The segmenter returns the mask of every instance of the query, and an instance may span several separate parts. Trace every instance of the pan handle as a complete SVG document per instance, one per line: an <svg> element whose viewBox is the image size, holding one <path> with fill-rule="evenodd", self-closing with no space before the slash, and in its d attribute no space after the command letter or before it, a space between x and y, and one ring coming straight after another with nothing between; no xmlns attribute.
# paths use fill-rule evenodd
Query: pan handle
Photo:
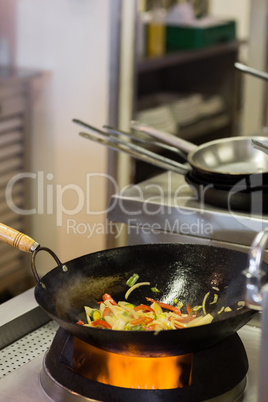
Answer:
<svg viewBox="0 0 268 402"><path fill-rule="evenodd" d="M73 119L73 122L84 126L90 130L95 135L84 133L79 133L82 137L86 138L103 145L107 146L111 149L118 151L124 152L133 157L167 170L171 170L175 172L180 174L185 175L191 172L192 168L188 165L181 164L172 159L160 155L138 145L133 143L134 142L124 140L117 135L109 133L107 133L77 119Z"/></svg>
<svg viewBox="0 0 268 402"><path fill-rule="evenodd" d="M170 151L178 155L184 160L187 162L187 155L179 149L178 148L159 141L156 141L152 139L148 140L146 140L137 136L135 136L121 130L116 129L113 127L104 124L103 128L104 128L109 132L116 133L114 134L120 135L124 135L133 140L137 142L140 142L146 145L153 145L157 147L161 148L165 150Z"/></svg>
<svg viewBox="0 0 268 402"><path fill-rule="evenodd" d="M80 132L79 135L92 141L107 146L111 149L125 153L132 157L151 164L161 168L165 170L169 170L174 172L185 176L186 174L191 172L191 168L185 165L180 164L168 158L163 158L166 160L160 160L157 154L153 158L144 153L138 152L133 149L130 149L128 144L126 142L123 147L123 145L119 143L116 143L110 140L106 140L87 133Z"/></svg>
<svg viewBox="0 0 268 402"><path fill-rule="evenodd" d="M268 79L268 74L265 72L263 72L251 67L248 67L248 66L241 63L236 62L234 65L237 69L243 72L251 75L256 77L267 81Z"/></svg>
<svg viewBox="0 0 268 402"><path fill-rule="evenodd" d="M197 147L196 145L190 142L180 138L176 136L166 132L158 130L152 127L137 121L131 121L130 123L130 127L134 129L145 133L152 136L157 139L176 147L177 147L182 151L186 152L187 154L192 151L196 149Z"/></svg>
<svg viewBox="0 0 268 402"><path fill-rule="evenodd" d="M137 144L122 138L122 136L134 139L134 137L129 134L119 130L113 128L109 126L104 126L108 133L81 121L82 120L73 119L74 122L85 127L94 133L113 143L120 146L120 145L140 154L159 160L162 162L167 163L174 165L184 172L181 174L186 174L185 166L177 162L172 159L165 157L152 151ZM187 157L179 150L177 151L183 159L187 161ZM169 150L172 148L174 153L174 147L168 146Z"/></svg>
<svg viewBox="0 0 268 402"><path fill-rule="evenodd" d="M32 252L38 248L39 247L39 243L38 243L30 237L12 228L7 226L2 223L0 223L0 241L7 244L11 245L13 247L25 252Z"/></svg>
<svg viewBox="0 0 268 402"><path fill-rule="evenodd" d="M61 266L63 271L66 272L68 269L66 265L61 263L60 259L57 256L52 250L46 247L39 247L33 251L31 263L32 272L36 280L36 282L40 282L40 278L36 268L36 258L37 254L41 251L45 251L49 253L53 258L56 262L58 266Z"/></svg>
<svg viewBox="0 0 268 402"><path fill-rule="evenodd" d="M0 241L20 250L26 252L32 252L32 257L31 266L33 274L37 282L39 282L40 278L37 272L36 266L35 262L37 253L41 251L41 250L46 251L53 257L56 262L58 266L61 266L63 271L67 271L66 265L62 264L58 257L53 251L48 248L44 247L40 247L40 244L38 243L30 237L22 233L17 230L6 225L0 222Z"/></svg>
<svg viewBox="0 0 268 402"><path fill-rule="evenodd" d="M254 148L259 150L267 154L268 154L268 147L267 145L260 142L251 138L252 143Z"/></svg>
<svg viewBox="0 0 268 402"><path fill-rule="evenodd" d="M243 272L246 277L246 283L245 300L247 305L251 308L257 310L262 310L262 290L264 283L264 277L267 273L263 270L261 266L266 245L268 241L268 226L256 235L253 241L249 252L248 265L247 269Z"/></svg>

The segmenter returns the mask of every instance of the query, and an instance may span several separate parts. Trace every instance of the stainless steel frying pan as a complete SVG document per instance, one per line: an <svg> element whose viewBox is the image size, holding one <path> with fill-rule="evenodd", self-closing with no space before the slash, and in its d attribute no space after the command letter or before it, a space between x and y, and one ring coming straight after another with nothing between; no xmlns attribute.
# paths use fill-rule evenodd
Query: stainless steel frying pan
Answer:
<svg viewBox="0 0 268 402"><path fill-rule="evenodd" d="M215 140L198 146L170 134L155 129L149 126L135 122L130 123L133 127L159 140L154 144L169 143L173 151L176 146L183 152L188 152L187 159L188 163L182 164L172 159L164 157L143 147L148 143L139 145L131 141L123 139L121 135L136 139L138 138L129 134L105 125L107 132L98 129L75 118L73 121L91 131L91 135L86 133L80 133L80 135L116 150L127 153L133 157L166 169L172 170L183 175L189 175L201 181L225 185L234 185L244 178L248 178L251 175L259 175L262 183L268 185L268 158L259 150L254 148L252 143L252 137L234 137ZM256 136L253 139L268 145L268 137Z"/></svg>
<svg viewBox="0 0 268 402"><path fill-rule="evenodd" d="M252 141L252 137L244 137L244 136L219 139L197 146L189 142L175 136L155 129L145 124L135 122L131 122L131 127L135 129L151 135L156 138L177 147L183 151L188 153L188 161L192 175L200 180L211 181L212 183L235 184L244 178L248 179L252 175L257 175L262 182L268 184L268 159L260 150L253 148ZM253 139L268 145L268 137L256 136Z"/></svg>
<svg viewBox="0 0 268 402"><path fill-rule="evenodd" d="M242 182L234 183L222 180L215 180L215 175L209 175L205 177L201 175L201 179L194 176L195 170L188 163L181 164L171 159L162 156L129 141L122 139L122 132L108 127L109 132L105 132L78 120L74 121L92 131L91 134L85 133L78 133L83 137L108 147L114 150L126 153L132 157L166 170L172 171L176 173L184 175L186 181L190 186L195 194L202 203L210 204L218 207L248 212L256 209L252 202L258 202L258 212L264 211L268 210L268 185L263 184L263 176L261 175L261 179L253 180L253 176L248 180L240 180ZM265 155L260 151L254 150L262 156ZM251 142L249 147L253 149ZM240 174L239 178L243 178Z"/></svg>

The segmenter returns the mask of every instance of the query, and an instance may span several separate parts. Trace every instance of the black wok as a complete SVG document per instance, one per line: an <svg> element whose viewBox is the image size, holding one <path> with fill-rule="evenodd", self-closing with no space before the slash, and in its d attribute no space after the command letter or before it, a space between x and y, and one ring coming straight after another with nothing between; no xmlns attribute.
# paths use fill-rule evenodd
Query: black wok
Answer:
<svg viewBox="0 0 268 402"><path fill-rule="evenodd" d="M254 137L243 137L245 136L225 138L214 140L198 146L168 133L163 132L141 123L136 122L132 122L131 127L142 132L150 135L158 139L170 144L187 153L187 159L189 164L188 173L193 175L201 181L208 181L215 184L224 184L233 185L239 183L241 180L246 179L253 175L264 184L268 185L268 159L264 154L262 155L260 150L254 148L252 144L252 138L268 146L268 141L267 137L256 136Z"/></svg>
<svg viewBox="0 0 268 402"><path fill-rule="evenodd" d="M203 245L187 244L149 244L123 247L89 254L61 264L50 250L57 262L56 267L39 280L35 267L35 257L42 248L33 240L22 234L17 235L9 228L0 224L0 239L25 251L33 251L32 259L33 271L38 282L35 289L35 297L40 306L69 333L99 348L121 354L148 356L158 356L177 355L200 350L207 348L221 341L235 332L250 320L253 311L245 307L237 311L237 303L243 299L245 276L241 273L247 267L247 254L232 250ZM145 297L151 297L173 305L175 298L192 307L201 304L206 293L210 292L211 297L207 300L206 310L215 316L211 324L189 328L161 331L157 334L144 331L119 331L81 326L76 324L79 318L84 319L84 305L95 306L105 292L109 293L116 301L123 300L127 289L126 280L134 273L140 274L140 281L149 281L152 286L143 286L133 291L128 300L135 304L147 303ZM232 312L216 314L223 307L232 307ZM210 305L215 293L220 294L217 303ZM161 291L155 294L149 289L155 286ZM219 292L211 288L219 288Z"/></svg>

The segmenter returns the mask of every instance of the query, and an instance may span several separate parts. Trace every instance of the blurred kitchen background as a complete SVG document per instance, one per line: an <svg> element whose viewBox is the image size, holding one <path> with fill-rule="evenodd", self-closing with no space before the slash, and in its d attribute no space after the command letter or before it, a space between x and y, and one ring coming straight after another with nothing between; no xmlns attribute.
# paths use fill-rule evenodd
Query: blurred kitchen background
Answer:
<svg viewBox="0 0 268 402"><path fill-rule="evenodd" d="M129 132L129 121L134 118L199 144L211 139L239 135L250 135L265 131L267 120L267 83L253 77L243 75L234 69L234 62L238 61L267 72L267 0L195 0L191 1L151 0L34 0L0 0L0 200L1 222L27 233L42 245L49 247L64 261L99 250L124 244L126 238L117 239L116 228L106 225L106 208L110 195L127 185L138 182L158 173L150 167L82 138L78 134L82 129L73 123L71 119L78 118L100 128L106 123ZM30 269L30 257L2 244L0 248L0 303L34 285ZM40 276L54 264L43 255L40 259ZM185 20L189 28L183 32Z"/></svg>

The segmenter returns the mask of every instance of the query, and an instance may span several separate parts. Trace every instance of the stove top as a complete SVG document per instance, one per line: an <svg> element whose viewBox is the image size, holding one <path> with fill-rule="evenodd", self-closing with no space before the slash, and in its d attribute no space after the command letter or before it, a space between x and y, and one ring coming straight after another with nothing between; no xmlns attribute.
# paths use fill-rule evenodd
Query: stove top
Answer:
<svg viewBox="0 0 268 402"><path fill-rule="evenodd" d="M1 377L0 382L0 400L6 401L7 400L25 402L34 402L38 401L43 402L54 400L68 402L79 401L97 401L103 399L86 398L73 394L66 396L61 388L53 387L53 400L48 396L44 390L40 382L40 374L43 370L43 377L42 381L44 381L44 366L46 351L50 349L53 340L58 329L58 325L53 322L49 323L4 349L0 353L0 359L1 363L0 368ZM233 400L247 402L252 402L257 401L257 383L258 355L261 328L249 325L247 325L238 331L239 336L243 343L247 354L249 365L249 369L246 377L247 383L244 394L238 399L228 399L228 401ZM239 386L242 391L245 384L242 382ZM214 402L222 399L209 399ZM171 400L163 398L157 400ZM48 383L51 388L50 378ZM239 388L235 391L239 394Z"/></svg>
<svg viewBox="0 0 268 402"><path fill-rule="evenodd" d="M171 402L181 400L185 402L195 400L220 402L227 400L231 402L241 400L246 383L246 374L248 370L248 362L243 344L237 334L232 335L221 342L205 350L192 354L180 356L159 358L141 358L118 355L95 348L75 338L60 328L57 333L48 352L45 356L41 373L41 383L46 392L58 402L69 400L74 402L77 394L81 394L86 398L104 402L136 402L137 398L140 402L153 401L161 401L165 400ZM167 383L165 379L166 370L172 370L172 374L176 374L177 380L164 389ZM123 370L116 376L114 371L120 369L121 364ZM162 361L157 368L158 360ZM175 358L176 364L171 366ZM165 368L167 361L169 368ZM154 375L150 375L154 369ZM173 376L169 375L169 380Z"/></svg>

